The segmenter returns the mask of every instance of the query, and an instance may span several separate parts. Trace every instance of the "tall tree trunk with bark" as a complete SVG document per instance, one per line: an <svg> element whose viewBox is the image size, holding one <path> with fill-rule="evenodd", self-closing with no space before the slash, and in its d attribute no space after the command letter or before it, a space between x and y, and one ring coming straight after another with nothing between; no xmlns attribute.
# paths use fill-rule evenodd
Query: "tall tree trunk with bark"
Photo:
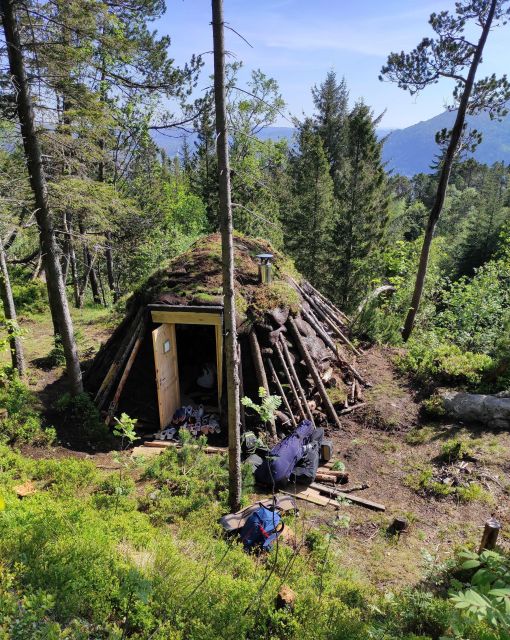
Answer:
<svg viewBox="0 0 510 640"><path fill-rule="evenodd" d="M225 92L225 60L223 0L212 0L212 18L214 53L214 81L219 189L219 207L222 244L222 264L224 307L224 323L228 411L229 473L229 499L232 510L236 511L240 508L241 494L240 427L239 371L234 294L234 262L233 229L227 123Z"/></svg>
<svg viewBox="0 0 510 640"><path fill-rule="evenodd" d="M71 392L77 394L83 391L82 377L65 288L63 281L58 247L49 208L46 178L43 169L41 149L35 127L35 118L23 59L18 27L13 0L0 0L0 5L11 74L16 93L18 118L20 122L25 156L36 207L36 218L39 230L40 241L47 281L48 294L55 328L60 335L64 349L67 373L69 377Z"/></svg>
<svg viewBox="0 0 510 640"><path fill-rule="evenodd" d="M471 95L477 70L482 57L483 50L492 24L498 0L492 0L488 14L469 69L450 139L442 164L435 200L431 210L427 224L410 308L406 317L402 333L404 341L408 340L413 330L416 316L422 297L432 241L435 231L444 203L451 171L464 126L469 99Z"/></svg>
<svg viewBox="0 0 510 640"><path fill-rule="evenodd" d="M8 272L6 256L1 236L0 238L0 295L3 305L5 318L9 323L7 328L13 369L17 370L20 377L24 377L25 373L25 362L23 348L18 332L17 316Z"/></svg>
<svg viewBox="0 0 510 640"><path fill-rule="evenodd" d="M64 229L67 235L68 241L68 258L71 272L74 300L76 308L80 308L80 290L79 285L78 272L74 242L72 220L71 212L66 211L64 217Z"/></svg>
<svg viewBox="0 0 510 640"><path fill-rule="evenodd" d="M107 272L108 285L110 289L113 296L113 301L117 302L120 296L115 278L113 256L112 241L112 237L111 232L107 232L105 237L106 239L106 246L105 253Z"/></svg>

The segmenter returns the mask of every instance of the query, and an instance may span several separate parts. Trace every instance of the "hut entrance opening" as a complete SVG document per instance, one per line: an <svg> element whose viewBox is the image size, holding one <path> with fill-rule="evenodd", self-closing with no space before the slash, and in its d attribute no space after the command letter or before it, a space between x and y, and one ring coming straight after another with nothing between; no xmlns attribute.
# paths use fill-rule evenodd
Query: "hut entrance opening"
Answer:
<svg viewBox="0 0 510 640"><path fill-rule="evenodd" d="M151 309L153 323L158 324L152 333L160 428L162 429L169 425L176 410L183 405L197 406L202 403L209 411L220 410L222 394L223 358L222 309L199 308L199 310L179 306L176 310Z"/></svg>

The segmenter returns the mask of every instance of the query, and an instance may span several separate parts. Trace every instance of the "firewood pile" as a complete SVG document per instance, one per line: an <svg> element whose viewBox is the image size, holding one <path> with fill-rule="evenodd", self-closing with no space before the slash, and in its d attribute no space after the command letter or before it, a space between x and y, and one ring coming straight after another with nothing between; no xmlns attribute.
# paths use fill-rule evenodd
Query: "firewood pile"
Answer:
<svg viewBox="0 0 510 640"><path fill-rule="evenodd" d="M294 318L286 308L278 308L266 311L266 322L253 324L249 336L250 349L259 387L264 387L267 392L279 395L282 399L281 411L277 412L276 424L271 425L274 436L278 427L292 429L302 419L309 419L317 426L341 427L339 416L363 404L363 390L371 385L356 368L356 357L362 354L349 338L349 318L307 281L297 282L289 277L289 282L301 298L300 310Z"/></svg>

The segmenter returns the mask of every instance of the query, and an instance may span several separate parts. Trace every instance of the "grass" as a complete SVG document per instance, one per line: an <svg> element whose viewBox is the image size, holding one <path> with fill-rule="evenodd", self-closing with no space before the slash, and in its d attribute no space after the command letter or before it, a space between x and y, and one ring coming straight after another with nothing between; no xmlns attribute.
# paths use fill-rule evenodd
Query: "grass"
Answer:
<svg viewBox="0 0 510 640"><path fill-rule="evenodd" d="M412 429L405 435L405 441L408 445L415 446L422 445L430 442L436 433L436 431L433 427L425 425L420 425Z"/></svg>
<svg viewBox="0 0 510 640"><path fill-rule="evenodd" d="M98 350L101 340L106 338L110 327L112 311L103 307L91 306L86 306L81 309L70 308L78 349L81 354L89 357ZM54 346L53 337L53 327L49 311L45 312L27 313L20 316L19 320L22 331L22 339L26 358L28 362L46 358ZM0 366L10 363L10 357L7 351L2 351L0 355Z"/></svg>

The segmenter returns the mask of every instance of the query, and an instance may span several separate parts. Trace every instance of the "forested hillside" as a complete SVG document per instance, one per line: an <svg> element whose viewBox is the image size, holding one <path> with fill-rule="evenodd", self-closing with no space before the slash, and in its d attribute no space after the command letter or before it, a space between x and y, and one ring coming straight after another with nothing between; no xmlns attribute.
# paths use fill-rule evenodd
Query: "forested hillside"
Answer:
<svg viewBox="0 0 510 640"><path fill-rule="evenodd" d="M442 79L451 80L451 111L384 138L377 134L382 117L363 98L353 99L341 69L317 72L310 112L276 128L289 111L278 81L262 68L244 69L239 58L217 48L234 4L225 0L226 24L214 13L216 82L207 79L203 42L184 65L174 62L171 38L153 27L172 3L164 0L1 0L0 142L0 640L184 639L494 640L510 638L509 476L510 376L510 169L507 145L509 82L483 66L483 47L496 28L508 31L509 0L460 0L453 11L432 14L429 25L434 33L409 53L389 53L381 76L414 95ZM235 484L244 508L276 494L256 481L247 457L247 423L264 455L307 419L323 427L335 460L316 471L332 483L345 482L345 493L297 496L301 514L286 515L284 532L271 552L247 553L237 536L227 536L218 521L236 504ZM155 349L170 353L178 322L144 318L149 291L153 311L181 313L188 304L197 324L214 325L214 344L189 337L178 365L218 394L204 431L174 428L165 447L164 425L116 411L135 360L141 373L132 383L140 391L162 385ZM175 419L203 420L205 399L192 408L180 398ZM86 382L98 351L104 376L91 394ZM492 515L499 540L480 541L484 525ZM161 417L161 397L146 397L152 415ZM210 6L206 3L195 18L210 25ZM167 323L175 331L162 341L156 331ZM234 237L245 253L234 254ZM224 2L211 0L216 13ZM203 317L216 313L216 325Z"/></svg>

